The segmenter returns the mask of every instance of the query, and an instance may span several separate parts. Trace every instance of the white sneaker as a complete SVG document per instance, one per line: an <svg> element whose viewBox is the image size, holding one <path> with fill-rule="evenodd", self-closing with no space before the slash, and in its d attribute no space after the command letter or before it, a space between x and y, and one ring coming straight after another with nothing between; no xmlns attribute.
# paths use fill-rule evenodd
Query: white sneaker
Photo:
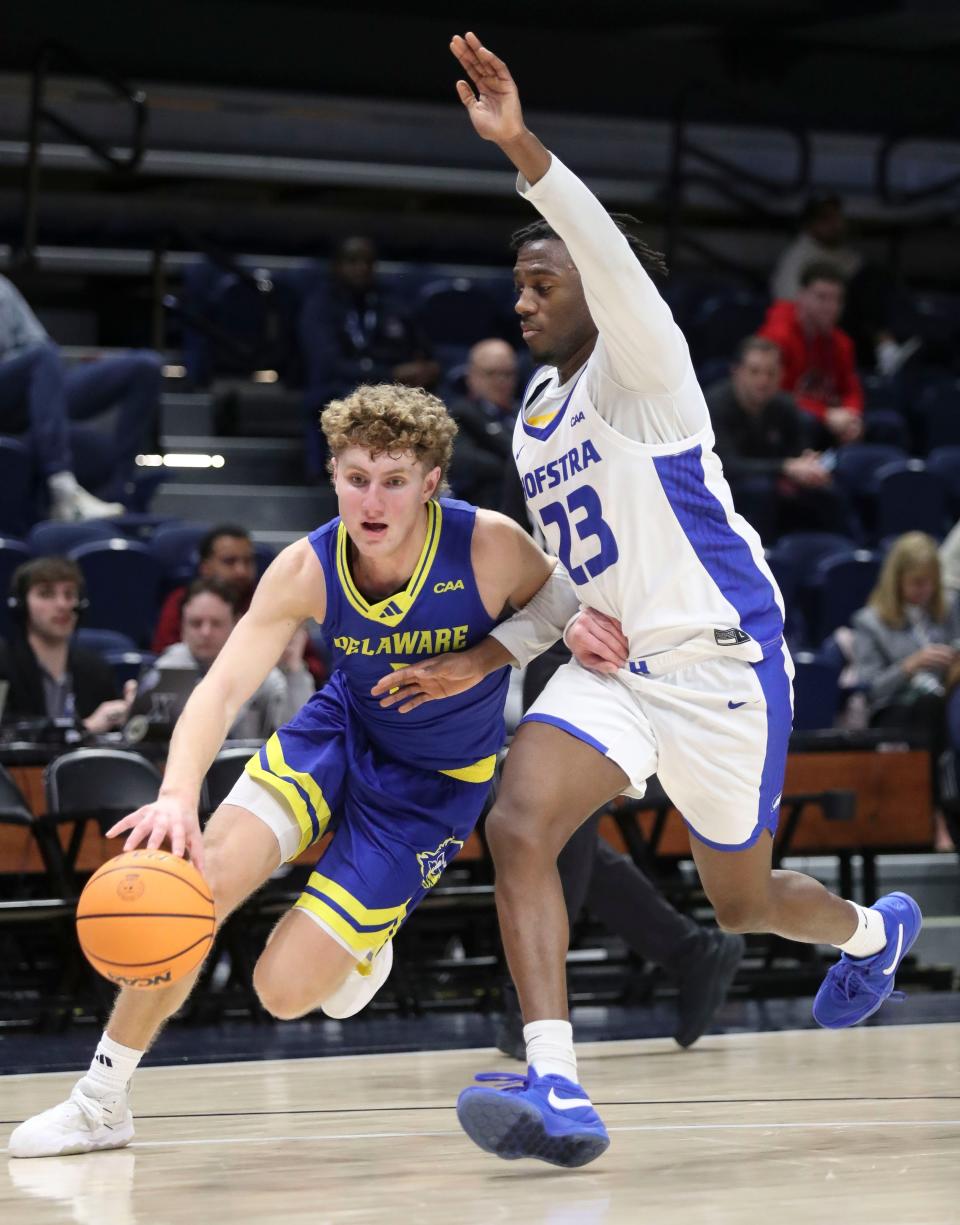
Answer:
<svg viewBox="0 0 960 1225"><path fill-rule="evenodd" d="M134 1137L133 1118L129 1108L129 1095L124 1093L116 1097L102 1100L88 1096L76 1085L66 1101L25 1121L14 1130L8 1142L8 1155L17 1158L56 1156L125 1147Z"/></svg>
<svg viewBox="0 0 960 1225"><path fill-rule="evenodd" d="M344 982L321 1006L324 1013L334 1019L345 1019L359 1012L369 1003L388 977L393 963L392 940L389 940L374 959L369 975L362 975L356 970L351 971Z"/></svg>
<svg viewBox="0 0 960 1225"><path fill-rule="evenodd" d="M125 514L125 507L120 503L102 501L81 486L77 485L74 490L62 497L55 497L51 509L51 519L58 521L82 521Z"/></svg>

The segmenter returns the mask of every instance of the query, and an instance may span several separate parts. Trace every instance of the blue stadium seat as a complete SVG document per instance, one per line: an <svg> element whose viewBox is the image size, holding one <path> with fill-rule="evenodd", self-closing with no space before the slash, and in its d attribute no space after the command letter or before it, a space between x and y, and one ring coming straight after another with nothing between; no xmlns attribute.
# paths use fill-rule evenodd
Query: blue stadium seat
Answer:
<svg viewBox="0 0 960 1225"><path fill-rule="evenodd" d="M470 347L480 339L505 336L505 320L495 301L487 291L468 277L440 278L423 286L419 295L415 314L417 322L434 346L437 358L446 369L464 359Z"/></svg>
<svg viewBox="0 0 960 1225"><path fill-rule="evenodd" d="M766 295L747 289L734 287L714 294L704 300L695 311L692 321L686 331L691 353L696 364L702 364L712 358L731 358L741 341L756 332L763 322L768 303Z"/></svg>
<svg viewBox="0 0 960 1225"><path fill-rule="evenodd" d="M960 445L960 385L956 382L942 382L929 387L921 394L917 409L920 435L924 453L940 447Z"/></svg>
<svg viewBox="0 0 960 1225"><path fill-rule="evenodd" d="M31 451L25 444L14 438L0 437L0 531L15 536L25 533L34 516L33 505L34 464Z"/></svg>
<svg viewBox="0 0 960 1225"><path fill-rule="evenodd" d="M175 523L159 527L148 542L148 548L160 567L164 583L171 587L188 582L194 577L199 558L198 546L209 529L206 525Z"/></svg>
<svg viewBox="0 0 960 1225"><path fill-rule="evenodd" d="M136 650L136 643L126 634L113 630L81 626L76 632L74 638L78 645L105 655L109 653L121 653Z"/></svg>
<svg viewBox="0 0 960 1225"><path fill-rule="evenodd" d="M789 644L803 639L803 623L798 604L799 574L797 566L789 557L779 554L775 548L766 550L765 557L783 598L785 609L785 638Z"/></svg>
<svg viewBox="0 0 960 1225"><path fill-rule="evenodd" d="M7 601L12 575L20 565L30 560L31 556L29 548L22 541L0 536L0 636L8 637L13 627L13 623Z"/></svg>
<svg viewBox="0 0 960 1225"><path fill-rule="evenodd" d="M129 680L137 680L141 674L141 670L155 661L156 655L149 651L127 650L123 651L109 651L105 653L105 658L113 669L118 682L121 687Z"/></svg>
<svg viewBox="0 0 960 1225"><path fill-rule="evenodd" d="M816 730L832 728L836 718L839 706L840 694L838 681L839 670L834 661L818 656L811 652L797 652L794 657L795 670L794 687L794 730Z"/></svg>
<svg viewBox="0 0 960 1225"><path fill-rule="evenodd" d="M836 458L835 477L854 497L862 497L874 491L876 472L886 464L908 459L904 450L897 446L881 442L870 443L864 442L845 445L838 450Z"/></svg>
<svg viewBox="0 0 960 1225"><path fill-rule="evenodd" d="M87 624L96 627L114 629L126 634L138 644L145 643L149 637L156 619L160 578L159 566L147 547L137 542L115 539L83 545L71 551L70 555L79 565L84 575L90 607L86 615Z"/></svg>
<svg viewBox="0 0 960 1225"><path fill-rule="evenodd" d="M84 544L108 541L121 535L110 519L96 519L74 523L52 521L42 521L31 528L26 541L33 556L65 556Z"/></svg>
<svg viewBox="0 0 960 1225"><path fill-rule="evenodd" d="M819 562L815 570L814 595L814 623L812 640L821 643L840 626L849 625L854 613L864 605L878 578L881 559L872 551L858 550L852 553L826 557Z"/></svg>
<svg viewBox="0 0 960 1225"><path fill-rule="evenodd" d="M930 472L921 460L907 460L884 465L876 474L876 492L877 498L875 532L878 539L914 530L924 531L940 540L948 526L948 492L946 482L938 474Z"/></svg>
<svg viewBox="0 0 960 1225"><path fill-rule="evenodd" d="M939 476L945 483L947 487L950 509L950 517L955 520L960 517L960 445L939 447L929 453L925 461L927 470Z"/></svg>
<svg viewBox="0 0 960 1225"><path fill-rule="evenodd" d="M274 559L276 555L275 551L268 544L261 542L254 542L254 549L256 565L257 577L259 579Z"/></svg>
<svg viewBox="0 0 960 1225"><path fill-rule="evenodd" d="M850 537L828 532L797 532L784 535L768 552L767 559L775 576L783 566L791 567L795 580L792 604L787 604L787 638L793 644L814 642L817 603L816 568L819 562L826 557L853 553L857 548L857 543Z"/></svg>

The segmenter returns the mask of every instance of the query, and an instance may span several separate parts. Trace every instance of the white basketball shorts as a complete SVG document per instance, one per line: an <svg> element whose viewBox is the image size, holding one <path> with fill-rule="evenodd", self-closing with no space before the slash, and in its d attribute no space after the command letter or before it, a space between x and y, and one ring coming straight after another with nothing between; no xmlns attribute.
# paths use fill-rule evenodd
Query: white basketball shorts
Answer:
<svg viewBox="0 0 960 1225"><path fill-rule="evenodd" d="M714 656L660 675L635 675L623 668L615 677L593 673L572 660L557 671L521 721L551 724L592 746L620 766L631 782L626 794L642 797L648 778L655 773L694 836L713 848L732 851L750 848L764 830L776 832L793 711L793 663L785 645L759 664Z"/></svg>

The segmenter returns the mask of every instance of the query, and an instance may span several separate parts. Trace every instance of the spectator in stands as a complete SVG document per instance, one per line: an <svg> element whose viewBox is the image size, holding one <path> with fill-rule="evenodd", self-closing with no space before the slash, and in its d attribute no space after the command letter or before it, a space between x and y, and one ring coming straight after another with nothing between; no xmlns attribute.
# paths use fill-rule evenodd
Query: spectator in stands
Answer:
<svg viewBox="0 0 960 1225"><path fill-rule="evenodd" d="M231 524L221 524L211 529L200 541L197 577L215 579L227 585L234 593L238 617L243 614L249 606L256 583L256 557L250 534L245 528ZM169 593L162 605L150 648L154 653L159 654L181 639L182 606L188 587L184 584Z"/></svg>
<svg viewBox="0 0 960 1225"><path fill-rule="evenodd" d="M198 681L207 671L225 644L239 614L239 600L235 589L217 578L197 578L187 589L181 602L182 640L167 648L156 662L156 668L196 669ZM299 627L284 652L278 664L239 712L228 734L228 738L265 741L298 711L314 691L314 681L302 658L307 632Z"/></svg>
<svg viewBox="0 0 960 1225"><path fill-rule="evenodd" d="M768 542L785 530L837 530L850 515L846 503L818 452L807 448L808 420L791 397L780 389L782 366L779 347L769 339L752 335L740 344L729 378L707 389L706 396L716 440L716 449L732 488L737 507Z"/></svg>
<svg viewBox="0 0 960 1225"><path fill-rule="evenodd" d="M420 332L410 314L379 287L376 274L377 251L371 239L357 236L342 240L333 254L330 283L308 295L301 313L299 332L306 373L306 463L308 476L315 480L326 479L326 453L317 415L328 402L351 392L358 384L392 382L432 389L440 377L440 367L432 357L429 343Z"/></svg>
<svg viewBox="0 0 960 1225"><path fill-rule="evenodd" d="M960 688L954 684L948 696L948 686L956 680L960 655L960 599L943 589L937 542L922 532L909 532L897 539L887 556L866 607L854 614L854 661L859 683L866 685L871 726L909 729L920 735L931 750L933 767L933 794L939 804L937 760L949 741L948 720L956 738L953 748L960 748ZM939 829L938 844L944 846L943 829Z"/></svg>
<svg viewBox="0 0 960 1225"><path fill-rule="evenodd" d="M75 644L74 636L83 602L83 577L75 562L61 557L44 557L25 562L12 574L9 601L16 628L9 642L0 640L0 678L9 684L4 714L5 721L47 720L70 721L91 733L102 733L123 727L136 689L135 681L126 684L122 698L113 668L98 654Z"/></svg>
<svg viewBox="0 0 960 1225"><path fill-rule="evenodd" d="M103 358L66 368L57 345L53 342L20 293L7 278L0 276L0 431L10 434L27 432L50 491L50 518L61 520L91 519L123 513L123 506L117 501L133 473L135 457L156 430L162 372L160 356L147 350L120 356ZM114 475L107 493L110 500L105 502L82 487L75 477L67 424L95 417L111 408L118 409L111 439Z"/></svg>
<svg viewBox="0 0 960 1225"><path fill-rule="evenodd" d="M848 335L836 325L843 309L845 288L842 275L830 264L811 264L800 275L801 287L794 301L776 301L770 307L760 333L778 345L783 359L782 386L819 425L816 440L819 446L840 445L858 440L863 434L863 391L857 374L853 345Z"/></svg>
<svg viewBox="0 0 960 1225"><path fill-rule="evenodd" d="M468 395L452 405L450 411L458 426L451 472L451 483L458 497L488 509L499 509L505 468L512 464L511 445L517 408L516 397L518 364L516 352L505 340L490 338L479 342L470 349L465 376Z"/></svg>
<svg viewBox="0 0 960 1225"><path fill-rule="evenodd" d="M803 212L800 232L783 251L778 259L770 280L771 296L773 300L795 300L801 288L801 274L806 267L814 263L832 265L845 281L849 282L861 268L863 261L860 253L845 244L847 224L840 197L832 193L819 193L810 197Z"/></svg>

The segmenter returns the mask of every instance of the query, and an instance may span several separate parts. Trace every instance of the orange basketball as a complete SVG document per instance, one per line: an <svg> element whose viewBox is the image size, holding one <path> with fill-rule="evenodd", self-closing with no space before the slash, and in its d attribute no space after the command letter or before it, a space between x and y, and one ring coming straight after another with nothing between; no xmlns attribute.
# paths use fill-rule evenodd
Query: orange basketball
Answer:
<svg viewBox="0 0 960 1225"><path fill-rule="evenodd" d="M168 986L196 967L209 949L214 933L214 903L207 883L194 865L182 858L161 850L137 850L119 855L101 866L89 880L79 899L76 917L78 936L82 951L96 971L120 986L147 990Z"/></svg>

